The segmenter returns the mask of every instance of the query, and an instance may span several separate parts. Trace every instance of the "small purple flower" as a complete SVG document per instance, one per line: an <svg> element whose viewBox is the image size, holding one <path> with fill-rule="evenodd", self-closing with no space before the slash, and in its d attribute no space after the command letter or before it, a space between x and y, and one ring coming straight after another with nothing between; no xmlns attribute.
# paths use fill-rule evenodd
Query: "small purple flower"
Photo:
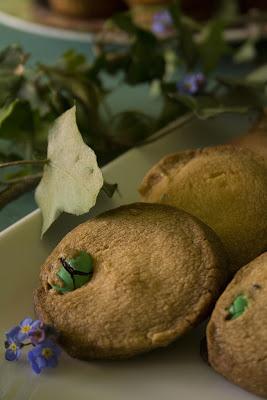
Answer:
<svg viewBox="0 0 267 400"><path fill-rule="evenodd" d="M18 334L20 330L20 326L16 326L6 333L5 348L6 349L5 354L5 359L8 361L13 361L17 360L20 356L21 352L21 344L18 338Z"/></svg>
<svg viewBox="0 0 267 400"><path fill-rule="evenodd" d="M167 10L163 10L154 14L153 18L152 27L152 31L156 34L157 34L161 35L169 32L173 27L173 21L171 15Z"/></svg>
<svg viewBox="0 0 267 400"><path fill-rule="evenodd" d="M46 336L46 328L43 322L39 320L37 320L32 323L31 328L28 335L30 340L33 345L37 345L41 343L45 340Z"/></svg>
<svg viewBox="0 0 267 400"><path fill-rule="evenodd" d="M12 339L10 338L6 340L5 345L6 350L5 353L5 359L8 361L13 361L18 360L21 354L21 345L16 339Z"/></svg>
<svg viewBox="0 0 267 400"><path fill-rule="evenodd" d="M18 334L20 330L20 326L16 326L10 330L6 333L6 337L7 341L13 340L17 341Z"/></svg>
<svg viewBox="0 0 267 400"><path fill-rule="evenodd" d="M198 72L200 73L190 74L185 76L182 80L177 83L177 90L178 90L180 94L195 95L199 93L204 87L206 83L206 81L205 77L202 73Z"/></svg>
<svg viewBox="0 0 267 400"><path fill-rule="evenodd" d="M22 342L29 338L29 333L31 329L32 323L33 325L33 320L30 318L25 318L19 325L20 329L18 333L18 338L20 342Z"/></svg>
<svg viewBox="0 0 267 400"><path fill-rule="evenodd" d="M57 345L52 341L48 339L35 347L28 353L28 359L31 364L33 370L36 374L40 374L43 369L48 367L52 368L56 367L58 363L58 359L60 355L61 351Z"/></svg>

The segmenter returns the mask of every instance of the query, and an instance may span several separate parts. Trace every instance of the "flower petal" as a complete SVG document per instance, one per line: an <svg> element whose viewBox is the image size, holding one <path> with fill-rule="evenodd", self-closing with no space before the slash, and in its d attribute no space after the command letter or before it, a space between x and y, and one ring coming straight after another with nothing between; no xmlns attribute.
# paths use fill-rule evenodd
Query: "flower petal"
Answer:
<svg viewBox="0 0 267 400"><path fill-rule="evenodd" d="M17 336L20 330L20 326L16 326L14 327L6 333L6 337L8 341L17 339Z"/></svg>
<svg viewBox="0 0 267 400"><path fill-rule="evenodd" d="M21 326L19 327L22 327L26 325L27 327L27 325L31 326L33 322L33 320L31 318L27 317L25 319L21 321L19 325Z"/></svg>
<svg viewBox="0 0 267 400"><path fill-rule="evenodd" d="M8 361L15 361L19 358L21 353L20 350L14 351L9 348L8 348L5 353L5 359Z"/></svg>

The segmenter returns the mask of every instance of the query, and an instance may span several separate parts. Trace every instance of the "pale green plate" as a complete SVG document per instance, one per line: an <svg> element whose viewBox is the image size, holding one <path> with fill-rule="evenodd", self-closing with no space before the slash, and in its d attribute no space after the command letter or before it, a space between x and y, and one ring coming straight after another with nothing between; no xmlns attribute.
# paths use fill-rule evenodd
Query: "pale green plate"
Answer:
<svg viewBox="0 0 267 400"><path fill-rule="evenodd" d="M0 400L44 400L60 398L66 400L191 400L252 400L257 398L233 385L217 374L201 359L199 352L201 336L200 331L195 331L168 348L156 351L127 361L115 362L81 362L64 355L57 369L48 371L38 377L33 375L28 364L23 360L13 364L1 360L0 362ZM0 234L0 252L1 256L0 279L0 339L5 331L26 316L33 315L32 293L37 284L40 265L65 233L84 219L64 216L57 222L42 242L40 238L41 217L38 210ZM145 172L166 153L184 149L221 143L228 140L235 135L246 130L248 123L247 118L234 118L220 119L211 123L197 123L175 132L151 145L131 150L104 168L106 180L119 183L120 195L115 196L112 201L102 197L91 215L113 207L138 200L137 188ZM3 345L0 349L0 360L4 357Z"/></svg>

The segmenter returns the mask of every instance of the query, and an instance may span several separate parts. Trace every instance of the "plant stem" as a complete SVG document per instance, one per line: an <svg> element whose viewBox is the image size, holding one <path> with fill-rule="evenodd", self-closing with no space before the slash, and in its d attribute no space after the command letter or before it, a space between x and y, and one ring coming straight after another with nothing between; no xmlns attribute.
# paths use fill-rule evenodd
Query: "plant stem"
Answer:
<svg viewBox="0 0 267 400"><path fill-rule="evenodd" d="M5 186L15 184L24 182L30 179L37 178L41 178L43 174L41 173L37 173L39 174L36 174L20 177L8 180L0 180L0 184L5 185Z"/></svg>
<svg viewBox="0 0 267 400"><path fill-rule="evenodd" d="M8 203L16 199L21 195L31 190L36 187L40 180L40 176L29 176L27 177L26 177L18 183L10 185L4 190L0 193L0 210L5 207Z"/></svg>
<svg viewBox="0 0 267 400"><path fill-rule="evenodd" d="M153 135L152 136L152 137L141 142L136 145L138 147L144 146L152 143L158 140L172 132L174 130L182 127L191 121L195 116L195 114L190 112L181 117L180 117L173 121Z"/></svg>
<svg viewBox="0 0 267 400"><path fill-rule="evenodd" d="M41 165L41 166L46 164L50 161L48 160L20 160L16 161L8 162L0 164L0 169L3 168L13 167L15 166L32 165Z"/></svg>

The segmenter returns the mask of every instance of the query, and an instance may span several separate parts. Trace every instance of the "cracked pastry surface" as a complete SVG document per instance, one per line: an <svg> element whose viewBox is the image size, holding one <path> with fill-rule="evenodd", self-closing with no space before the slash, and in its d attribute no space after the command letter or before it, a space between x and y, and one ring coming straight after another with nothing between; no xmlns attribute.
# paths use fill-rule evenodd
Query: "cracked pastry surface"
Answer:
<svg viewBox="0 0 267 400"><path fill-rule="evenodd" d="M266 378L267 364L267 337L266 333L267 321L267 309L266 305L267 293L267 253L264 253L239 271L233 280L219 299L214 310L207 329L207 334L209 361L214 369L229 380L247 390L265 398L267 397L267 382ZM241 295L247 299L247 306L240 315L233 319L229 319L229 307L236 297Z"/></svg>
<svg viewBox="0 0 267 400"><path fill-rule="evenodd" d="M167 204L180 208L197 217L211 227L221 239L230 257L233 273L267 249L267 165L266 160L247 149L241 149L230 146L219 146L200 150L180 152L165 157L149 171L144 178L140 188L142 200L147 202Z"/></svg>
<svg viewBox="0 0 267 400"><path fill-rule="evenodd" d="M125 358L163 346L167 345L206 317L226 282L226 256L219 239L209 228L195 218L184 212L172 207L156 204L136 203L109 211L81 225L68 234L58 245L41 268L39 288L35 290L34 299L36 313L45 323L53 325L60 332L60 341L70 355L81 359L100 358ZM72 257L76 251L86 251L92 255L94 262L94 272L91 280L85 286L65 294L60 294L50 286L57 283L56 274L60 268L59 257Z"/></svg>

